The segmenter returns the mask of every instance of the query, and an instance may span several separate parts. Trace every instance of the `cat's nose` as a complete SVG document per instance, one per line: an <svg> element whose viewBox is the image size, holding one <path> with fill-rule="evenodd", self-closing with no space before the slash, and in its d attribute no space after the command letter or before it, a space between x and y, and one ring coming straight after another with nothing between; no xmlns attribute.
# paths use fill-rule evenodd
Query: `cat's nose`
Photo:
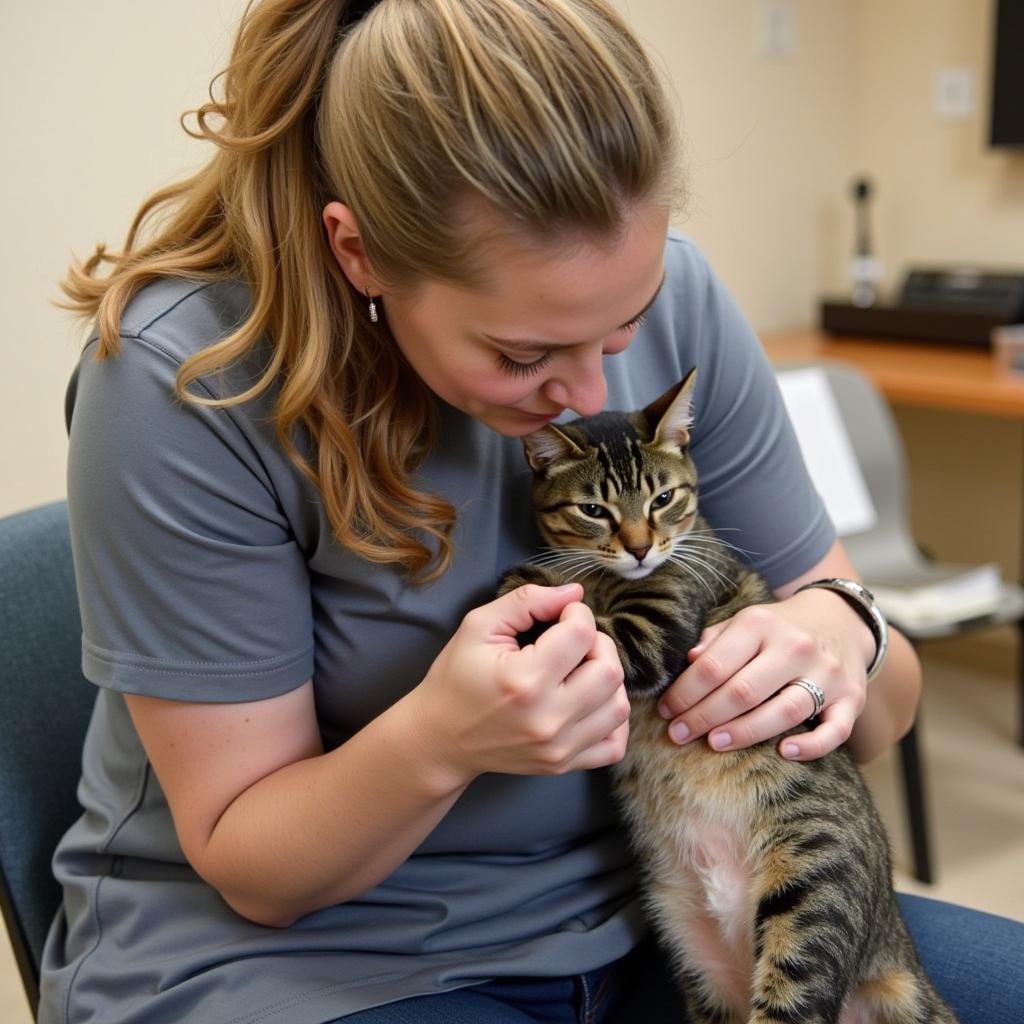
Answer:
<svg viewBox="0 0 1024 1024"><path fill-rule="evenodd" d="M626 547L626 550L637 559L638 563L642 563L644 558L649 551L651 546L647 545L642 547Z"/></svg>

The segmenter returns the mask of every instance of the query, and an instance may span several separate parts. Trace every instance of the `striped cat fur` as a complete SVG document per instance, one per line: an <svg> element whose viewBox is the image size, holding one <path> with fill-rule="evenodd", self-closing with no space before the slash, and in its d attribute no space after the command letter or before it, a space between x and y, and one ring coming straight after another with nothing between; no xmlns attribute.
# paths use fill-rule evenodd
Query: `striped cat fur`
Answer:
<svg viewBox="0 0 1024 1024"><path fill-rule="evenodd" d="M681 747L670 741L656 699L687 665L686 655L705 627L772 598L764 580L740 562L697 513L697 472L688 450L695 371L641 412L607 413L543 429L523 439L534 478L534 505L547 551L536 560L505 573L500 592L528 583L581 582L598 626L616 641L632 706L627 754L613 772L616 795L640 866L647 911L672 964L693 1024L955 1024L956 1019L924 974L894 897L888 838L862 777L844 747L811 762L788 762L779 755L775 739L741 751L715 752L702 740Z"/></svg>

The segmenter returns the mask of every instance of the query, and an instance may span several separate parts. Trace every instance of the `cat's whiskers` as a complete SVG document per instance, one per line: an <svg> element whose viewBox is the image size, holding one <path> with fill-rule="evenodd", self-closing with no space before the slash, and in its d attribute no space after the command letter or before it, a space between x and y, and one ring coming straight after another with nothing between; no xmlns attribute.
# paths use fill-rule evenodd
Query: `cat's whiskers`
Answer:
<svg viewBox="0 0 1024 1024"><path fill-rule="evenodd" d="M678 558L701 566L707 569L720 580L730 586L732 585L732 577L727 573L722 571L721 566L729 567L726 562L716 563L713 558L703 552L699 552L690 549L675 553Z"/></svg>
<svg viewBox="0 0 1024 1024"><path fill-rule="evenodd" d="M718 569L723 569L729 576L730 559L724 555L722 551L691 544L684 547L680 546L678 553L686 557L691 556L703 559L708 565Z"/></svg>
<svg viewBox="0 0 1024 1024"><path fill-rule="evenodd" d="M568 582L582 579L594 571L604 568L596 552L588 548L571 548L559 549L549 549L547 553L530 559L531 563L558 572Z"/></svg>
<svg viewBox="0 0 1024 1024"><path fill-rule="evenodd" d="M717 529L691 529L683 538L691 538L695 541L719 545L745 555L755 556L760 553L744 548L730 542L720 537L718 533L726 530L740 532L739 528L722 527Z"/></svg>
<svg viewBox="0 0 1024 1024"><path fill-rule="evenodd" d="M593 560L577 554L560 559L553 559L538 566L539 568L557 571L561 571L565 569L572 569L582 565L588 564Z"/></svg>
<svg viewBox="0 0 1024 1024"><path fill-rule="evenodd" d="M570 581L576 577L580 573L587 572L596 567L592 560L576 560L578 561L569 562L550 567L566 582Z"/></svg>
<svg viewBox="0 0 1024 1024"><path fill-rule="evenodd" d="M578 569L573 573L566 577L566 582L580 581L592 573L599 570L603 571L604 567L593 561L589 566L585 565Z"/></svg>
<svg viewBox="0 0 1024 1024"><path fill-rule="evenodd" d="M692 550L674 552L668 559L678 566L685 568L706 586L710 593L715 593L707 581L694 567L699 567L705 570L727 586L731 586L732 580L709 560L700 556Z"/></svg>
<svg viewBox="0 0 1024 1024"><path fill-rule="evenodd" d="M596 554L593 549L584 547L546 547L542 552L527 559L528 563L541 565L561 560L570 556L582 556L591 557Z"/></svg>
<svg viewBox="0 0 1024 1024"><path fill-rule="evenodd" d="M688 560L676 555L670 555L668 561L689 573L713 598L714 596L714 590L707 582L702 575Z"/></svg>
<svg viewBox="0 0 1024 1024"><path fill-rule="evenodd" d="M543 568L557 568L582 562L588 562L593 560L590 557L579 554L569 554L559 558L553 557L549 558L543 562L531 563Z"/></svg>

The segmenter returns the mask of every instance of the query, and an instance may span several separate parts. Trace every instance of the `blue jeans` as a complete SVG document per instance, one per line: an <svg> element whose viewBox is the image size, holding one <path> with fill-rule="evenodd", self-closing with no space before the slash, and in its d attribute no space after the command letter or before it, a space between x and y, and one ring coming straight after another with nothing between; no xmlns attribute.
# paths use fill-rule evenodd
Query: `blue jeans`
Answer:
<svg viewBox="0 0 1024 1024"><path fill-rule="evenodd" d="M633 1024L681 1024L681 1010L665 964L650 939L622 960L582 976L547 978L508 978L442 994L409 999L344 1017L343 1024ZM964 1024L1008 1024L1024 1020L1024 924L937 901L900 894L900 904L922 960L932 980Z"/></svg>

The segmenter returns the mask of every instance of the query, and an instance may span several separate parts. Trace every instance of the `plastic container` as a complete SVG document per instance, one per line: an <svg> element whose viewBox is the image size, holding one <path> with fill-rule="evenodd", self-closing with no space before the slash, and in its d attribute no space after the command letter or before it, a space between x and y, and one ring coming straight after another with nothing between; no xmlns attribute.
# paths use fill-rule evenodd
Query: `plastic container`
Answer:
<svg viewBox="0 0 1024 1024"><path fill-rule="evenodd" d="M1018 373L1024 373L1024 323L994 328L992 332L993 351L998 362L1007 368Z"/></svg>

